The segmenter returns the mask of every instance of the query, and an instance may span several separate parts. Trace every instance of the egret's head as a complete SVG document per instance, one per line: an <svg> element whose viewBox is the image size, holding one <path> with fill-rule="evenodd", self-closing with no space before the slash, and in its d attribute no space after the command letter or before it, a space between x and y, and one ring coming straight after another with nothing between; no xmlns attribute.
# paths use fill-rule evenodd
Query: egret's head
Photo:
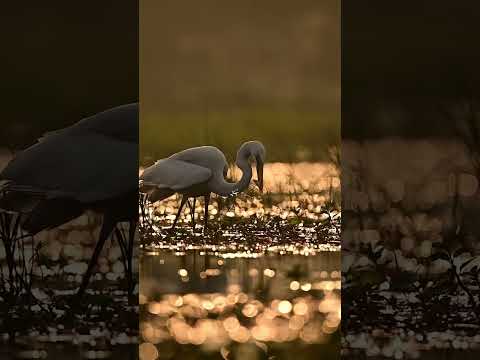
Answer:
<svg viewBox="0 0 480 360"><path fill-rule="evenodd" d="M237 155L237 166L238 164L238 159L244 158L245 159L252 159L256 162L257 179L253 181L258 187L261 192L263 191L263 171L266 155L266 151L264 146L261 142L257 141L248 141L241 146Z"/></svg>

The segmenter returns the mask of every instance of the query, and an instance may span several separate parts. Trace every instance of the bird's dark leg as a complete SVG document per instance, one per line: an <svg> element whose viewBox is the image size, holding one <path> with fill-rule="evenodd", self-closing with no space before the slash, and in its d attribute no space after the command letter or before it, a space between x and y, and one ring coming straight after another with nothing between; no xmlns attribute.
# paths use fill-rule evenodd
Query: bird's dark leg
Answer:
<svg viewBox="0 0 480 360"><path fill-rule="evenodd" d="M117 238L118 243L121 250L122 258L124 264L125 272L127 272L127 246L125 238L124 240L124 235L122 231L116 226L114 230L115 237Z"/></svg>
<svg viewBox="0 0 480 360"><path fill-rule="evenodd" d="M180 206L175 219L173 224L171 230L175 230L174 229L178 220L180 214L185 204L188 199L184 194L182 197Z"/></svg>
<svg viewBox="0 0 480 360"><path fill-rule="evenodd" d="M207 229L208 221L208 211L210 199L210 193L209 193L204 196L204 203L205 201L204 208L204 231L208 230Z"/></svg>
<svg viewBox="0 0 480 360"><path fill-rule="evenodd" d="M194 197L193 200L193 205L191 209L192 221L192 227L194 233L195 231L195 211L196 201L196 197Z"/></svg>
<svg viewBox="0 0 480 360"><path fill-rule="evenodd" d="M133 220L129 222L129 234L128 241L125 237L123 232L117 227L115 227L114 231L122 253L123 265L124 265L125 275L127 282L128 303L131 304L132 300L133 284L133 270L132 266L133 252L133 248L135 237L135 232L137 225L137 220Z"/></svg>
<svg viewBox="0 0 480 360"><path fill-rule="evenodd" d="M93 255L86 272L83 277L82 282L79 289L77 293L77 299L81 297L84 293L87 287L92 274L93 270L97 263L100 254L106 241L112 232L116 225L116 221L108 215L104 215L103 222L99 237Z"/></svg>

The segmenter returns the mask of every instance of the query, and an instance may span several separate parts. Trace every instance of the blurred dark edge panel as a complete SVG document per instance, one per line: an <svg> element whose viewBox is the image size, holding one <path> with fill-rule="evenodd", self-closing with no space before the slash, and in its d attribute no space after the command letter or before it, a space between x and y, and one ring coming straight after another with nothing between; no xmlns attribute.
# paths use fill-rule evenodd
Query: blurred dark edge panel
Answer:
<svg viewBox="0 0 480 360"><path fill-rule="evenodd" d="M97 0L79 1L8 2L2 5L1 26L1 68L0 147L19 149L31 144L42 132L68 126L84 117L121 104L138 101L138 1Z"/></svg>
<svg viewBox="0 0 480 360"><path fill-rule="evenodd" d="M390 135L413 137L431 136L449 136L452 130L438 114L438 103L457 100L464 97L477 96L480 92L480 47L478 47L480 3L474 0L450 1L446 0L398 1L385 1L377 0L361 1L347 0L342 2L342 138L372 138Z"/></svg>
<svg viewBox="0 0 480 360"><path fill-rule="evenodd" d="M0 156L4 149L19 151L33 144L45 132L70 126L83 118L119 105L138 101L138 1L126 1L104 0L98 1L85 0L79 1L6 2L2 4L0 19L0 69L1 73L0 120ZM53 346L51 351L65 352L60 357L79 356L80 352L66 345L64 349ZM128 347L127 356L136 357L137 344ZM128 328L137 329L137 319L133 316L127 319L134 322ZM30 313L25 312L25 322ZM121 347L121 352L125 352L125 347ZM52 284L45 284L47 289Z"/></svg>
<svg viewBox="0 0 480 360"><path fill-rule="evenodd" d="M461 278L449 261L459 254L471 257L480 254L479 229L480 199L478 161L478 132L466 126L476 112L464 104L478 104L480 97L480 48L477 43L480 32L480 2L472 0L452 1L443 0L367 1L343 0L342 5L342 335L342 355L349 359L388 356L398 358L455 358L459 356L469 359L480 348L471 340L478 332L478 305L472 305L472 299L463 303L453 301L458 296L467 296L462 281L471 285L468 275ZM435 341L435 334L450 334L453 339L442 342L447 350L443 351ZM457 137L459 128L467 128L465 138ZM468 350L455 346L461 340ZM437 225L427 228L426 223Z"/></svg>

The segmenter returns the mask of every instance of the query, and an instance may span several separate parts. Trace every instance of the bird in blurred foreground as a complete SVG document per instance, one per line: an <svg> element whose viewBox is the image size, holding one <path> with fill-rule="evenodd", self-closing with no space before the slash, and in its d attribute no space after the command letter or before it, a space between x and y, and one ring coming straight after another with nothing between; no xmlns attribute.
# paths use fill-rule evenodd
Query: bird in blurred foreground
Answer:
<svg viewBox="0 0 480 360"><path fill-rule="evenodd" d="M24 230L33 235L43 230L57 227L79 216L86 210L92 210L103 214L103 222L94 252L77 294L82 295L86 288L101 251L106 241L120 222L130 221L128 244L121 244L126 270L129 298L133 289L132 264L134 236L138 218L138 103L133 103L113 108L84 119L69 127L46 134L30 147L17 154L0 174L1 189L0 208L6 210L22 214L20 227Z"/></svg>
<svg viewBox="0 0 480 360"><path fill-rule="evenodd" d="M257 179L255 183L263 192L263 170L266 153L265 148L260 141L249 141L242 144L237 153L236 164L242 171L242 177L238 182L230 183L225 180L228 169L228 164L224 155L218 148L211 146L205 146L190 148L174 154L167 158L159 160L153 165L145 169L140 178L140 192L147 194L149 201L154 202L165 199L176 193L182 194L181 203L172 227L174 229L180 214L188 198L193 198L192 215L193 227L195 227L194 213L196 197L203 196L205 200L204 229L207 229L208 217L208 209L211 193L226 197L236 195L248 188L252 177L252 167L249 160L253 159L256 163Z"/></svg>

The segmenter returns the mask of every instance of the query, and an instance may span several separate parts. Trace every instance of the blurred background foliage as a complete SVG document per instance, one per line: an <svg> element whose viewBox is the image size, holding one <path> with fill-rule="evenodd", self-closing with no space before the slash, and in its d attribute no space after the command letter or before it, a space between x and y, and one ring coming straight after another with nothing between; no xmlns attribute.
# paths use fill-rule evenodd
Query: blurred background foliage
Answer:
<svg viewBox="0 0 480 360"><path fill-rule="evenodd" d="M141 0L140 5L140 96L141 100L140 161L146 165L157 159L188 147L208 144L219 146L232 161L239 146L245 140L258 139L266 144L269 161L311 161L326 160L329 147L338 144L340 136L340 2L335 0L298 0L293 7L292 2L271 0L228 3L217 0L207 0L192 6L191 0L167 1Z"/></svg>
<svg viewBox="0 0 480 360"><path fill-rule="evenodd" d="M214 145L220 148L226 155L228 160L233 162L240 144L245 141L258 139L266 145L268 161L281 161L285 162L329 160L328 153L329 147L337 145L339 137L339 124L338 115L332 114L321 114L315 111L308 112L304 111L268 109L262 108L248 108L225 111L220 111L204 113L198 112L162 112L142 118L141 137L141 147L143 155L143 163L148 164L155 160L188 147L206 145Z"/></svg>

